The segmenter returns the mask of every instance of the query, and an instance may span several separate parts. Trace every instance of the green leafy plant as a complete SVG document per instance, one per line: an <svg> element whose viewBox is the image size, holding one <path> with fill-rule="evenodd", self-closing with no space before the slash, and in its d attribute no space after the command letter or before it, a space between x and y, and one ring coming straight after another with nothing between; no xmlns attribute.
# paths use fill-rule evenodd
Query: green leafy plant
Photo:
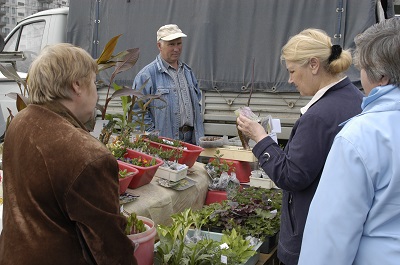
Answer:
<svg viewBox="0 0 400 265"><path fill-rule="evenodd" d="M116 140L111 143L107 144L106 145L106 146L110 151L116 159L118 159L123 158L127 151L127 148L123 141L122 141L117 138Z"/></svg>
<svg viewBox="0 0 400 265"><path fill-rule="evenodd" d="M144 223L142 220L138 219L136 213L132 212L134 213L130 213L127 217L127 225L125 229L125 234L127 235L140 233L146 231L146 228Z"/></svg>
<svg viewBox="0 0 400 265"><path fill-rule="evenodd" d="M182 145L181 144L182 148L165 148L161 146L157 147L153 146L150 139L155 139L154 137L149 139L148 135L139 135L131 142L126 142L126 144L128 148L138 150L138 151L143 152L161 159L165 162L170 161L175 161L175 162L180 158L181 158L183 154L183 150L184 150ZM179 141L175 141L179 143L181 142Z"/></svg>
<svg viewBox="0 0 400 265"><path fill-rule="evenodd" d="M147 79L139 89L133 89L127 86L120 86L114 82L115 77L120 73L128 70L135 65L139 57L139 48L128 49L115 55L113 55L114 50L121 35L117 35L110 40L106 45L101 55L97 60L99 67L99 71L114 67L114 70L107 85L107 92L104 107L97 103L97 107L101 114L101 118L109 120L117 120L118 127L121 128L128 126L135 128L139 127L141 132L145 132L145 126L144 117L152 101L157 99L164 102L166 108L166 101L158 94L154 95L152 94L146 95L142 92L149 79ZM121 100L122 114L106 114L110 101L115 98L120 98ZM139 107L139 111L134 111L135 103ZM101 79L97 84L106 84ZM114 93L110 96L111 87L114 89Z"/></svg>
<svg viewBox="0 0 400 265"><path fill-rule="evenodd" d="M173 139L166 139L157 135L153 134L150 134L146 136L149 140L155 142L167 145L174 147L183 148L181 141Z"/></svg>
<svg viewBox="0 0 400 265"><path fill-rule="evenodd" d="M222 236L220 242L201 234L200 229L205 221L199 214L194 212L189 208L180 213L172 215L173 223L171 226L157 225L157 232L160 239L157 247L156 258L160 264L169 264L173 265L188 264L192 265L209 264L225 264L221 262L221 255L227 256L228 264L241 264L255 254L255 252L249 242L243 238L241 234L233 230ZM220 244L226 243L230 249L221 249Z"/></svg>
<svg viewBox="0 0 400 265"><path fill-rule="evenodd" d="M123 179L130 176L134 174L133 172L128 172L127 169L123 169L125 170L119 170L119 174L117 175L119 175L119 179Z"/></svg>
<svg viewBox="0 0 400 265"><path fill-rule="evenodd" d="M149 145L149 143L143 139L145 139L145 136L143 135L138 135L131 141L129 141L125 144L127 144L129 148L140 151L144 151L148 149Z"/></svg>
<svg viewBox="0 0 400 265"><path fill-rule="evenodd" d="M266 237L275 235L280 230L280 215L282 196L282 190L271 190L255 187L249 187L240 190L233 199L207 205L203 206L197 213L201 215L207 221L203 226L207 229L223 231L228 231L234 229L244 235L249 235L263 240Z"/></svg>
<svg viewBox="0 0 400 265"><path fill-rule="evenodd" d="M212 178L216 178L220 177L223 172L232 173L230 172L235 172L235 168L233 164L233 162L229 162L221 158L224 156L219 152L221 151L217 149L213 158L210 159L206 166L207 171Z"/></svg>
<svg viewBox="0 0 400 265"><path fill-rule="evenodd" d="M142 167L148 167L156 165L157 163L156 159L153 156L151 160L147 160L146 158L142 158L140 155L139 157L133 158L126 157L126 158L121 157L120 160L128 163L134 165Z"/></svg>

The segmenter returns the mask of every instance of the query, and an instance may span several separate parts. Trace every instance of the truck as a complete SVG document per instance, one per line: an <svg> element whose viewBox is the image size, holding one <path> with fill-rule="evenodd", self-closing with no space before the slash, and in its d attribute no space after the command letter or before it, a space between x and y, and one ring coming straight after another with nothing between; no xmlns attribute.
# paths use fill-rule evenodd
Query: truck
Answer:
<svg viewBox="0 0 400 265"><path fill-rule="evenodd" d="M24 58L12 62L3 59L2 64L13 64L22 77L25 77L31 62L46 45L63 42L71 43L87 50L94 58L98 58L105 45L113 37L122 33L115 50L124 50L136 47L140 49L140 58L132 69L120 74L114 81L119 85L132 86L134 77L139 70L154 59L158 53L156 45L156 32L160 26L167 24L176 24L189 36L185 38L181 59L191 67L197 77L202 94L202 110L206 135L235 137L237 134L235 110L242 106L249 106L256 115L265 116L270 115L281 122L282 131L278 136L279 141L286 141L289 137L292 127L300 115L300 108L306 105L311 98L301 96L293 85L288 83L288 74L280 59L280 50L290 37L307 28L320 28L330 35L334 44L339 44L345 49L354 49L354 37L376 22L394 16L394 4L392 0L203 0L178 0L170 1L148 0L105 1L95 0L70 0L69 7L44 11L32 15L19 22L4 40L4 52L21 51ZM5 131L5 118L9 116L8 108L15 112L15 101L6 95L11 92L18 92L19 88L16 83L0 75L0 136ZM345 74L362 90L359 72L354 66ZM108 108L109 113L121 112L120 101L112 100ZM98 76L103 80L109 79L112 71L102 71ZM100 102L104 101L106 92L103 88L99 88Z"/></svg>

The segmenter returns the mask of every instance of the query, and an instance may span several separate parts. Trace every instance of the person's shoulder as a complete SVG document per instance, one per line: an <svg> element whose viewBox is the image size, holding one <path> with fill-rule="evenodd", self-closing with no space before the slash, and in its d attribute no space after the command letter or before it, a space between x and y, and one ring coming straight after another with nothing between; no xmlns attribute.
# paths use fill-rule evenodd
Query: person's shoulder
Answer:
<svg viewBox="0 0 400 265"><path fill-rule="evenodd" d="M373 134L372 131L377 130L379 130L379 126L375 126L376 124L374 126L374 119L370 119L372 118L367 115L363 114L359 114L355 116L346 121L342 124L342 128L338 134L338 136L342 137L351 141L352 143L370 136ZM362 137L359 136L364 136Z"/></svg>

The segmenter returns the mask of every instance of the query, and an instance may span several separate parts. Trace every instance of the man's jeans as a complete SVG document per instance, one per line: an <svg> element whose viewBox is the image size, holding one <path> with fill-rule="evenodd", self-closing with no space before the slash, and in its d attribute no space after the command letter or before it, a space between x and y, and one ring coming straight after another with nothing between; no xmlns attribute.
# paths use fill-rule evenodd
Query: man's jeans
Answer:
<svg viewBox="0 0 400 265"><path fill-rule="evenodd" d="M192 141L192 137L193 131L187 131L185 132L179 131L179 139L182 141L192 144L195 144Z"/></svg>

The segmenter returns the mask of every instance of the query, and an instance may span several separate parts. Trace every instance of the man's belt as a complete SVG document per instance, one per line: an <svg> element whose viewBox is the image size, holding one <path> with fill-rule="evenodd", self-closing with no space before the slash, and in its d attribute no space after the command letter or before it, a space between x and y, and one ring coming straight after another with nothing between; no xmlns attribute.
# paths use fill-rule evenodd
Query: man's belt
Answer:
<svg viewBox="0 0 400 265"><path fill-rule="evenodd" d="M179 130L180 132L185 133L191 131L193 131L194 127L186 125L185 125L179 128Z"/></svg>

